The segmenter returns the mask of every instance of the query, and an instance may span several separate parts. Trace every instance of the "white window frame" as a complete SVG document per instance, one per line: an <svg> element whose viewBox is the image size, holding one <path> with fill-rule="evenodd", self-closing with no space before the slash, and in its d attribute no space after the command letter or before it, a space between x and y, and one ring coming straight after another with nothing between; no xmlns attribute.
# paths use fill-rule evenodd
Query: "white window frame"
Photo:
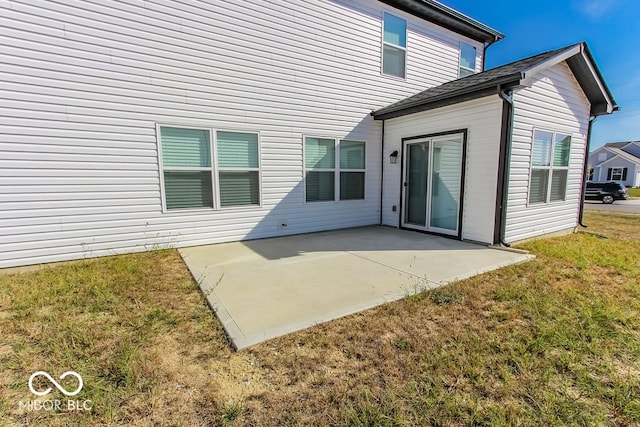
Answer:
<svg viewBox="0 0 640 427"><path fill-rule="evenodd" d="M161 191L162 212L170 214L189 212L216 211L242 209L250 209L261 208L263 204L262 167L262 148L261 135L260 131L241 129L217 128L209 126L201 126L185 125L173 123L156 123L156 137L158 152L158 161ZM168 127L186 129L203 130L209 132L210 150L210 167L164 167L164 163L162 150L161 131L162 127ZM185 171L210 171L212 181L213 203L213 207L201 207L168 209L166 205L166 195L164 173L166 170ZM218 161L217 132L229 132L253 134L257 135L258 147L258 168L219 168ZM258 189L259 193L258 204L226 206L221 206L220 198L219 177L219 171L258 171Z"/></svg>
<svg viewBox="0 0 640 427"><path fill-rule="evenodd" d="M362 140L313 135L302 135L303 155L302 163L303 169L303 179L304 197L303 199L305 204L334 203L338 203L361 202L366 200L367 176L367 142ZM312 138L330 140L334 140L334 168L307 168L306 163L306 142L307 138ZM334 172L334 196L333 200L325 200L307 201L307 192L306 179L308 171L323 172ZM362 142L364 145L364 155L365 165L364 169L342 169L340 166L340 143L341 141ZM340 172L364 172L365 176L364 180L363 199L348 199L342 200L340 197Z"/></svg>
<svg viewBox="0 0 640 427"><path fill-rule="evenodd" d="M459 44L459 63L458 76L459 78L466 77L468 76L462 76L462 70L469 71L472 73L469 75L477 73L476 72L476 68L475 68L477 61L477 47L469 43L468 43L461 41ZM474 50L474 68L472 68L466 67L462 65L462 57L463 45L471 46Z"/></svg>
<svg viewBox="0 0 640 427"><path fill-rule="evenodd" d="M531 156L529 164L529 178L527 188L527 206L537 206L553 204L564 204L567 200L567 190L569 179L569 175L571 160L571 150L574 138L573 139L573 134L566 132L554 131L546 129L534 128L531 137ZM552 134L549 166L533 166L533 146L535 139L535 135L537 131L550 133ZM534 170L546 170L548 173L548 178L545 201L539 202L531 202L530 199L532 176ZM556 134L566 135L570 137L569 148L569 157L567 166L554 166L553 163L555 151ZM550 200L554 170L567 170L567 179L565 183L564 196L564 200Z"/></svg>
<svg viewBox="0 0 640 427"><path fill-rule="evenodd" d="M336 181L337 187L336 199L342 202L357 201L361 201L366 199L366 188L367 174L366 170L367 158L367 145L366 141L347 139L340 139L336 145L337 155L337 182ZM341 156L341 148L340 143L345 142L356 142L364 144L364 168L359 169L347 168L343 169L340 165ZM341 199L341 172L350 173L364 173L363 188L363 197L360 199Z"/></svg>
<svg viewBox="0 0 640 427"><path fill-rule="evenodd" d="M612 167L611 170L611 177L610 181L623 181L624 171L624 167ZM615 178L616 175L619 175L619 178ZM619 173L616 172L616 170L619 170Z"/></svg>
<svg viewBox="0 0 640 427"><path fill-rule="evenodd" d="M385 15L389 15L402 20L405 21L405 44L408 45L408 20L396 14L387 11L383 11L382 14L381 39L381 58L380 69L381 75L388 77L397 79L406 80L407 76L408 48L407 46L403 46L397 45L391 43L385 42L384 37ZM384 72L384 46L389 46L398 49L403 50L404 52L403 76L397 76L392 74L388 74Z"/></svg>

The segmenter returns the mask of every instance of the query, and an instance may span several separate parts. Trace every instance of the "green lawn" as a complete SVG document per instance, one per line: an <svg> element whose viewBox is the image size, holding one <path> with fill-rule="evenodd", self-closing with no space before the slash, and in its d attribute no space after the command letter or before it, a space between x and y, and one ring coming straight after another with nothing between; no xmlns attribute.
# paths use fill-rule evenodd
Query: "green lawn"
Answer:
<svg viewBox="0 0 640 427"><path fill-rule="evenodd" d="M587 212L585 218L590 233L536 241L521 246L538 256L533 262L512 266L270 341L233 354L222 331L176 251L170 250L89 260L34 272L0 277L0 420L10 425L402 425L541 425L631 426L640 424L640 216ZM73 400L91 400L91 411L31 411L19 408L19 402L35 398L26 386L30 375L40 369L56 377L70 369L83 376L84 388ZM68 399L55 390L48 399ZM73 380L65 379L62 384L74 389ZM50 384L35 381L40 391Z"/></svg>
<svg viewBox="0 0 640 427"><path fill-rule="evenodd" d="M640 198L640 188L628 188L627 191L629 197Z"/></svg>

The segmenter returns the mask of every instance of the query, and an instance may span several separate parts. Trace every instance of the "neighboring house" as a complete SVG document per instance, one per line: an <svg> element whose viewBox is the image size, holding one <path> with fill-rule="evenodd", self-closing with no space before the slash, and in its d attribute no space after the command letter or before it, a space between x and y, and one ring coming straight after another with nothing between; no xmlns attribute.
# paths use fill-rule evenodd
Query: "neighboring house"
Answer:
<svg viewBox="0 0 640 427"><path fill-rule="evenodd" d="M485 49L503 37L500 33L432 0L214 1L76 1L64 2L6 0L1 2L0 136L0 268L174 246L178 247L378 224L426 231L486 243L509 242L575 227L578 222L590 117L614 112L617 107L585 44L578 44L483 72Z"/></svg>
<svg viewBox="0 0 640 427"><path fill-rule="evenodd" d="M588 179L595 182L614 181L618 181L629 187L640 187L640 141L632 141L630 142L608 143L590 153L588 161Z"/></svg>

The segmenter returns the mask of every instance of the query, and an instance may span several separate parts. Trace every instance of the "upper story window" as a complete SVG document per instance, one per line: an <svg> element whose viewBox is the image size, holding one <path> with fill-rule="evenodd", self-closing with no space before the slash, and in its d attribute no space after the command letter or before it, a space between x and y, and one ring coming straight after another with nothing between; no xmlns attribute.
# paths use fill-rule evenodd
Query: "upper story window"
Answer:
<svg viewBox="0 0 640 427"><path fill-rule="evenodd" d="M460 78L468 76L474 74L476 71L476 48L469 44L462 42L460 44L460 53L459 76Z"/></svg>
<svg viewBox="0 0 640 427"><path fill-rule="evenodd" d="M571 136L554 132L535 130L533 138L532 149L531 170L528 200L530 204L537 203L547 203L565 200L569 168Z"/></svg>
<svg viewBox="0 0 640 427"><path fill-rule="evenodd" d="M383 21L383 42L382 65L382 70L383 74L404 78L406 74L406 53L407 31L407 21L401 18L395 16L388 13L384 13Z"/></svg>

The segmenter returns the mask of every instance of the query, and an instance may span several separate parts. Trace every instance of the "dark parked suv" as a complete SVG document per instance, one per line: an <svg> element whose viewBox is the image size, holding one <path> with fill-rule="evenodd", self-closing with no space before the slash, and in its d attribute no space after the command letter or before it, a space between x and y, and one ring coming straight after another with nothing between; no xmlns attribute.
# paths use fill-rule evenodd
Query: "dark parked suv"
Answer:
<svg viewBox="0 0 640 427"><path fill-rule="evenodd" d="M585 197L586 200L600 200L606 204L610 204L614 202L614 200L623 200L627 199L627 191L624 185L618 182L587 182Z"/></svg>

